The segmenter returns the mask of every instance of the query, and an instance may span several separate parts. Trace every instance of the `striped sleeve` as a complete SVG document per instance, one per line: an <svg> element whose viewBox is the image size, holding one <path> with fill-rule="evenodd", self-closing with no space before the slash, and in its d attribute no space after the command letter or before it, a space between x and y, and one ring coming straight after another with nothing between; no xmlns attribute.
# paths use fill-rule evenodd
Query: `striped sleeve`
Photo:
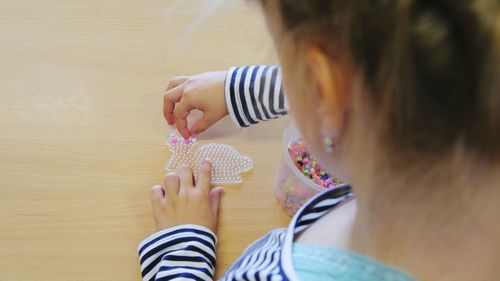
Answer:
<svg viewBox="0 0 500 281"><path fill-rule="evenodd" d="M277 66L245 66L243 67L233 67L227 72L225 80L225 98L229 113L233 121L238 128L248 127L261 121L277 118L283 115L287 114L288 105L283 91L281 69Z"/></svg>
<svg viewBox="0 0 500 281"><path fill-rule="evenodd" d="M179 280L208 280L212 281L214 277L216 257L215 253L217 240L215 234L207 228L197 225L181 225L160 231L150 236L141 242L138 247L139 258L141 269L142 281Z"/></svg>

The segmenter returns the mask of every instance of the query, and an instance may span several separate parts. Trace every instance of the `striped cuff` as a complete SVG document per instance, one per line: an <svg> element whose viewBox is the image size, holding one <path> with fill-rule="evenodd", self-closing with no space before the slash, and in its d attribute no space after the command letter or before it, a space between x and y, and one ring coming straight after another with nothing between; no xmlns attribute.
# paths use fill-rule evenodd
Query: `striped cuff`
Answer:
<svg viewBox="0 0 500 281"><path fill-rule="evenodd" d="M286 114L288 106L282 87L282 76L279 66L246 66L244 67L233 67L227 72L225 82L225 98L229 113L233 121L238 128L247 127L258 122L276 118Z"/></svg>
<svg viewBox="0 0 500 281"><path fill-rule="evenodd" d="M184 280L213 280L215 269L216 256L215 252L217 240L216 236L211 230L199 225L186 224L159 231L145 239L139 244L138 249L142 278L145 281L160 280L172 280L178 278Z"/></svg>

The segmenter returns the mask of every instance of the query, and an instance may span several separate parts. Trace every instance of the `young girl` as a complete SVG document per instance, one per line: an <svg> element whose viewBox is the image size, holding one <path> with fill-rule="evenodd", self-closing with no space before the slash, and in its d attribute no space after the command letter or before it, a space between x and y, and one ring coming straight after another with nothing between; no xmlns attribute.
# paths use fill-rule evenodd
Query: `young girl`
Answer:
<svg viewBox="0 0 500 281"><path fill-rule="evenodd" d="M172 80L165 96L164 113L169 124L175 123L184 137L199 133L229 113L238 126L243 127L284 114L288 107L281 90L281 77L291 110L308 146L327 169L338 163L357 193L354 201L349 184L324 192L311 199L294 217L288 229L273 230L250 246L223 276L224 280L500 280L500 221L500 97L498 85L500 78L500 35L499 4L497 0L405 0L328 0L262 0L261 4L280 59L281 67L246 67ZM138 245L143 280L212 280L214 276L217 214L222 188L210 189L210 163L205 161L195 184L188 166L166 175L163 186L152 187L151 198L158 231ZM205 114L189 129L185 118L193 107L202 110ZM340 156L342 161L332 160L332 155Z"/></svg>

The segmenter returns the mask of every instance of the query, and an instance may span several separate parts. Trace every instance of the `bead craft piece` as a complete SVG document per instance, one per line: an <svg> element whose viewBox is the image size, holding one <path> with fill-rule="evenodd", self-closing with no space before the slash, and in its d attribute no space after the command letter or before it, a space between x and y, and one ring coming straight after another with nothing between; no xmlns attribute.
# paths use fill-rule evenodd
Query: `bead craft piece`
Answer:
<svg viewBox="0 0 500 281"><path fill-rule="evenodd" d="M167 137L166 145L170 148L172 155L165 165L165 170L174 171L179 167L186 164L192 167L195 178L202 160L207 159L212 163L212 184L241 183L242 179L240 174L251 170L253 166L253 162L249 157L240 155L238 151L231 146L223 144L215 143L206 144L196 149L197 141L195 138L185 139L172 133Z"/></svg>

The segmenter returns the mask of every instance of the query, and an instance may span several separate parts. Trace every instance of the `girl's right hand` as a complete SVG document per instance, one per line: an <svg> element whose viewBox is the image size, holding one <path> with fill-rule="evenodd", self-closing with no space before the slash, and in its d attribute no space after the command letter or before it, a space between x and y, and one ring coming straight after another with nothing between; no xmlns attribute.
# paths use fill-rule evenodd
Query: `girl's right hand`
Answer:
<svg viewBox="0 0 500 281"><path fill-rule="evenodd" d="M209 72L191 76L175 77L170 80L164 95L164 104L163 109L165 118L170 125L176 124L177 129L184 138L195 136L204 131L228 114L228 110L226 104L224 94L224 83L226 74L225 70L216 72ZM188 126L187 118L192 109L198 109L204 113L189 129Z"/></svg>

